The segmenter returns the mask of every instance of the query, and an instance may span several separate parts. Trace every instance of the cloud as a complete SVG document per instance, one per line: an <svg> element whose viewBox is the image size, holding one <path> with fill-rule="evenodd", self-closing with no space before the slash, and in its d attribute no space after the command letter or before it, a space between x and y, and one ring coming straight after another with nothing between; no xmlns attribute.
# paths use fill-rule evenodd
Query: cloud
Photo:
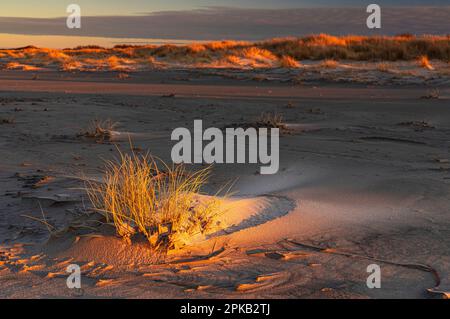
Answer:
<svg viewBox="0 0 450 319"><path fill-rule="evenodd" d="M337 35L348 34L397 34L402 33L425 34L447 34L450 29L450 6L444 7L412 7L408 8L392 7L385 7L382 11L382 29L377 31L369 30L366 26L366 19L368 15L363 8L323 8L277 9L273 10L214 7L196 10L180 11L164 11L133 16L102 16L82 17L82 28L78 30L67 30L65 18L53 18L45 19L0 17L0 32L5 33L35 35L65 35L128 38L210 40L227 39L250 40L257 40L275 37L298 36L315 33L328 33Z"/></svg>

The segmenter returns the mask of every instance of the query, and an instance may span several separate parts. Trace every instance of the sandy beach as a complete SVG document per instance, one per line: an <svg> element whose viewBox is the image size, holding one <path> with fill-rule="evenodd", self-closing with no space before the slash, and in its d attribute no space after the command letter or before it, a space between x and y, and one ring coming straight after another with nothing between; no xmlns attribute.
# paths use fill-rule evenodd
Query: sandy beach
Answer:
<svg viewBox="0 0 450 319"><path fill-rule="evenodd" d="M445 75L438 81L393 85L317 80L312 83L294 83L269 76L263 81L250 72L241 72L246 77L226 76L237 72L187 69L169 69L149 72L131 73L128 79L119 79L116 72L79 72L75 73L6 71L0 73L0 255L0 298L106 297L127 298L440 298L450 291L450 138L450 89ZM251 121L265 111L283 114L284 123L292 132L280 137L280 172L275 175L259 175L259 165L214 164L207 192L211 195L226 182L234 182L231 196L227 199L225 213L221 217L222 229L155 262L141 243L129 245L113 234L90 229L83 210L88 203L80 178L101 179L103 161L117 157L117 149L129 151L131 139L136 152L149 152L169 162L173 142L169 139L173 129L179 127L192 128L195 119L202 119L205 126L222 128ZM81 137L79 133L94 120L110 119L118 124L111 140L101 142ZM81 265L83 289L68 290L66 266L74 263ZM370 289L366 286L367 266L378 263L382 269L382 289ZM63 232L58 236L50 236L48 225ZM440 93L430 96L431 89Z"/></svg>

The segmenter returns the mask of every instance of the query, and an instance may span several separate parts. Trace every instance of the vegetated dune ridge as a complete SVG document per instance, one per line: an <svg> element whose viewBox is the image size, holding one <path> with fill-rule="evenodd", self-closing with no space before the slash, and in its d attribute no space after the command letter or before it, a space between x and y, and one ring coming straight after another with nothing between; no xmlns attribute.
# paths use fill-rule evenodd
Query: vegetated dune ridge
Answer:
<svg viewBox="0 0 450 319"><path fill-rule="evenodd" d="M423 298L444 296L449 290L449 172L448 139L450 118L448 77L442 72L448 68L448 61L413 55L411 61L377 62L369 83L421 84L411 87L328 85L322 79L354 83L362 73L354 70L360 61L321 60L284 67L216 70L168 67L136 72L69 72L53 69L32 71L8 70L0 72L0 149L3 155L0 167L0 297L88 297L263 298ZM92 212L80 178L103 181L103 160L117 156L117 148L124 152L129 151L131 137L134 153L150 152L170 163L170 133L177 127L192 128L194 119L203 119L205 127L247 127L268 112L280 115L277 120L290 131L281 137L280 172L272 176L259 175L259 165L214 165L207 194L212 195L227 182L235 181L232 196L222 201L216 230L186 241L187 245L161 256L149 249L145 240L132 241L131 245L117 236L113 228ZM74 262L82 268L82 291L68 289L66 267ZM382 267L382 289L367 289L367 266L374 263ZM384 78L381 74L391 74L390 66L414 67L420 76ZM92 131L90 126L97 119L106 129ZM299 84L309 79L317 81L314 86Z"/></svg>
<svg viewBox="0 0 450 319"><path fill-rule="evenodd" d="M329 78L334 81L347 81L352 80L357 82L387 84L385 80L415 84L433 80L443 82L447 81L450 73L450 38L446 36L421 36L403 35L392 37L343 36L339 37L322 34L299 38L276 39L253 43L249 42L227 41L181 45L152 45L140 46L120 45L110 48L91 46L60 50L31 47L6 50L0 50L0 68L4 70L22 70L34 72L48 70L59 70L68 72L83 71L114 71L121 72L120 77L125 79L133 72L172 68L190 68L208 70L226 69L243 70L260 70L259 79L264 80L279 76L279 70L291 70L290 74L284 74L283 79L300 82L317 77Z"/></svg>
<svg viewBox="0 0 450 319"><path fill-rule="evenodd" d="M215 61L219 67L221 62L229 66L240 66L239 60L253 60L255 67L259 66L280 66L293 67L297 66L296 61L307 60L323 60L327 59L361 61L401 61L417 59L422 56L447 62L450 60L450 37L433 35L417 37L410 35L404 35L392 37L384 36L346 36L338 37L322 34L299 38L288 38L274 39L261 42L224 41L205 43L196 43L188 45L118 45L112 48L105 48L97 46L87 46L68 49L53 49L37 48L33 46L15 49L4 49L0 51L4 59L27 59L41 66L57 64L64 70L70 70L71 62L75 67L77 62L91 64L93 69L102 65L108 65L111 70L117 65L136 62L151 67L156 58L163 62L184 64L191 67L212 66Z"/></svg>

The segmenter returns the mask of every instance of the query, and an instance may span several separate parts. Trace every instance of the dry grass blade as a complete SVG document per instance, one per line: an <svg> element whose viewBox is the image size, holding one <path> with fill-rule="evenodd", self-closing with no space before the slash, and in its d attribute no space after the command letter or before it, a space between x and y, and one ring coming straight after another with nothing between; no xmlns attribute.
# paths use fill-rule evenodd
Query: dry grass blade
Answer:
<svg viewBox="0 0 450 319"><path fill-rule="evenodd" d="M42 207L40 203L39 204L40 210L43 218L41 219L32 216L26 215L20 215L23 217L28 218L35 221L39 222L45 225L50 234L55 234L56 232L56 227L50 224L47 220L45 216L45 214Z"/></svg>

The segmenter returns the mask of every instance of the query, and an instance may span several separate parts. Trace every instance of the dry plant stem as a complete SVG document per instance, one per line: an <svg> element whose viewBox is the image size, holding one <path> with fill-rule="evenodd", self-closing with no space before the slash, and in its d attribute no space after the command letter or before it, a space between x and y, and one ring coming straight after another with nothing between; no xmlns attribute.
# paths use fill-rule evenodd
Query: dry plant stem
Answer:
<svg viewBox="0 0 450 319"><path fill-rule="evenodd" d="M54 234L56 233L56 228L48 222L45 216L45 214L41 205L39 201L40 212L41 210L42 219L37 218L32 216L26 215L22 215L23 217L28 218L41 223L45 225L49 233L53 235Z"/></svg>

